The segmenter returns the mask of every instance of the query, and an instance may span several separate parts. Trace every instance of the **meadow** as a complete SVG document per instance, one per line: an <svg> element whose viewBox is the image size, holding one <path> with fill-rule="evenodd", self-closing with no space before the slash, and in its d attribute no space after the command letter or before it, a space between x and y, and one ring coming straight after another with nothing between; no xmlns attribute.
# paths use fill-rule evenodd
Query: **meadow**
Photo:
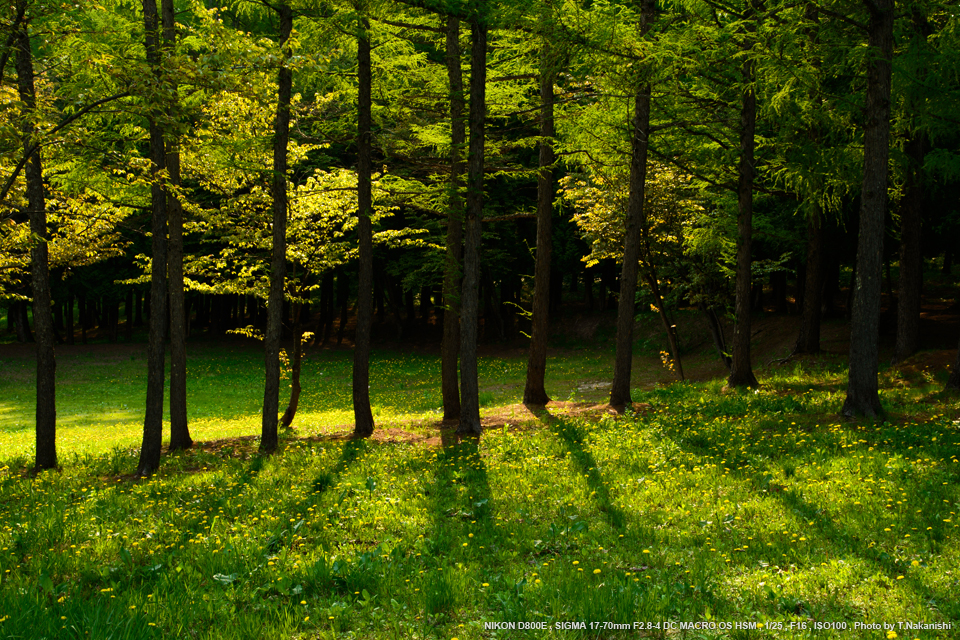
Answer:
<svg viewBox="0 0 960 640"><path fill-rule="evenodd" d="M439 363L435 353L375 352L371 388L379 428L401 436L356 442L342 436L350 420L349 351L318 352L308 362L297 428L283 432L280 452L265 458L255 451L262 383L259 350L234 343L192 346L190 359L191 427L200 447L164 456L160 473L148 480L134 480L144 383L142 346L78 348L60 358L60 470L33 477L28 471L31 456L32 364L28 355L0 353L0 638L638 638L955 638L960 628L960 491L960 405L939 393L946 371L919 366L883 372L884 422L839 420L846 378L840 357L798 361L761 370L762 389L742 392L723 390L720 379L671 384L655 355L638 357L634 410L617 417L601 408L612 352L563 348L548 362L548 392L564 402L535 413L518 408L526 360L520 351L481 358L482 402L490 424L479 441L460 441L440 426Z"/></svg>

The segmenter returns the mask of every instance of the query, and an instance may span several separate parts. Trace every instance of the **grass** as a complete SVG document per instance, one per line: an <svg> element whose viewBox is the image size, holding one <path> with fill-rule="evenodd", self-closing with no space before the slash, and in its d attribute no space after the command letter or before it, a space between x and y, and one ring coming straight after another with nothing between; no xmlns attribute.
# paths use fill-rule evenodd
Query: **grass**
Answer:
<svg viewBox="0 0 960 640"><path fill-rule="evenodd" d="M98 345L94 349L58 347L58 446L69 453L96 453L139 444L142 435L143 407L146 385L146 358L144 345ZM217 345L199 343L191 346L188 362L188 417L195 440L208 440L259 433L263 389L261 348L258 343ZM433 355L375 351L371 363L371 390L375 420L396 423L442 418L439 359ZM305 361L302 374L303 388L296 425L307 433L321 433L353 422L351 387L352 357L351 351L319 351ZM0 357L0 441L5 457L32 455L34 444L34 362L32 357ZM602 380L610 374L612 356L581 351L560 360L551 371L547 390L559 399L602 400L608 389L577 389L579 380ZM520 357L490 357L479 360L482 408L521 402L527 359ZM657 376L668 377L666 372L654 371Z"/></svg>
<svg viewBox="0 0 960 640"><path fill-rule="evenodd" d="M761 376L765 386L756 392L725 392L720 381L651 387L634 393L641 411L618 418L602 414L569 417L554 409L524 423L487 430L480 441L457 442L445 432L437 445L302 437L349 421L349 358L336 352L311 359L310 390L301 428L284 436L280 453L261 458L253 441L235 439L165 457L160 474L140 483L128 478L136 463L137 393L142 394L142 359L94 357L63 367L61 414L72 419L63 429L61 472L27 475L29 429L12 425L29 421L29 365L4 359L0 408L0 578L0 638L637 638L754 638L761 623L766 636L789 638L871 637L952 638L960 626L960 520L958 404L936 394L942 373L883 374L887 422L838 421L845 373L837 363L787 365ZM198 439L255 433L260 372L253 352L196 349L191 361L193 428ZM381 428L411 417L438 419L437 361L430 355L379 353L371 394L379 403ZM608 356L565 351L550 362L552 393L603 397L605 390L576 391L583 380L603 380ZM488 358L481 373L487 406L519 401L525 358ZM528 631L490 628L509 621L546 626ZM952 629L906 630L905 623L952 624ZM846 631L814 628L822 622L848 625ZM893 629L856 629L854 625L885 623ZM435 434L425 425L402 428Z"/></svg>

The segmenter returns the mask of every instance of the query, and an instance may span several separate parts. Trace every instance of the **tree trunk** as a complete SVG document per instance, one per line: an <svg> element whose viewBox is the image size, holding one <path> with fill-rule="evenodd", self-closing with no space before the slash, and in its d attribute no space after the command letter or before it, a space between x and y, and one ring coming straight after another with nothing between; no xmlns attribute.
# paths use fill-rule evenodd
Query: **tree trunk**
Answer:
<svg viewBox="0 0 960 640"><path fill-rule="evenodd" d="M186 376L186 322L183 265L183 208L177 193L167 193L168 234L168 264L170 315L170 348L171 358L170 381L170 450L186 449L192 446L193 442L189 430L187 417ZM180 186L180 164L179 137L176 131L171 131L168 137L166 160L169 184L175 189ZM176 26L173 0L161 0L164 49L172 52L176 43ZM168 80L171 92L177 92L176 80ZM171 107L171 117L179 111L175 102Z"/></svg>
<svg viewBox="0 0 960 640"><path fill-rule="evenodd" d="M666 312L665 304L659 288L656 272L652 271L644 276L653 296L658 313L667 336L669 345L671 350L671 355L676 366L676 372L680 381L684 381L685 377L679 352L679 347L675 324L671 322Z"/></svg>
<svg viewBox="0 0 960 640"><path fill-rule="evenodd" d="M871 417L883 415L878 393L879 325L884 225L887 200L887 177L889 150L890 109L894 6L893 0L874 0L865 3L870 14L866 106L866 120L864 132L864 163L860 213L856 287L852 312L848 388L842 412L845 416L863 415Z"/></svg>
<svg viewBox="0 0 960 640"><path fill-rule="evenodd" d="M134 315L133 308L134 294L132 290L128 290L126 296L124 308L125 312L125 341L128 343L132 342L133 336L133 321Z"/></svg>
<svg viewBox="0 0 960 640"><path fill-rule="evenodd" d="M901 238L900 249L900 268L897 297L897 335L893 361L898 362L914 354L919 347L922 282L921 225L924 195L922 170L926 145L923 133L913 133L906 145L906 154L909 159L904 195L901 202L900 221Z"/></svg>
<svg viewBox="0 0 960 640"><path fill-rule="evenodd" d="M39 146L31 150L37 137L36 126L32 119L37 107L31 45L26 22L19 22L16 34L16 62L19 99L25 105L22 129L25 153L29 158L24 168L29 222L35 245L31 250L31 274L34 324L37 351L36 406L36 436L35 469L51 469L57 467L56 440L56 373L55 342L48 261L48 234L42 170L42 162ZM25 0L19 0L17 9L25 9Z"/></svg>
<svg viewBox="0 0 960 640"><path fill-rule="evenodd" d="M756 114L756 98L752 84L754 80L753 61L748 59L743 63L742 78L747 86L744 93L741 112L740 153L738 172L738 242L735 301L735 318L731 368L727 383L731 387L757 387L758 383L752 371L750 350L751 330L751 310L750 305L751 283L752 215L753 187L755 170L754 161Z"/></svg>
<svg viewBox="0 0 960 640"><path fill-rule="evenodd" d="M148 355L148 366L146 408L140 457L136 473L138 477L149 476L158 469L161 455L165 365L164 331L167 319L167 293L166 289L167 253L166 241L167 227L166 196L161 177L161 172L166 162L163 133L155 117L152 113L149 117L149 129L151 168L152 252ZM153 71L156 83L160 81L159 18L155 0L143 0L146 54L148 63Z"/></svg>
<svg viewBox="0 0 960 640"><path fill-rule="evenodd" d="M81 329L81 343L85 345L87 342L88 316L86 297L82 292L78 297L78 308L79 322Z"/></svg>
<svg viewBox="0 0 960 640"><path fill-rule="evenodd" d="M647 156L649 144L651 85L644 85L635 95L629 194L627 208L626 230L617 315L616 351L610 405L618 409L632 403L630 388L632 368L632 355L633 331L635 320L635 300L638 280L643 226Z"/></svg>
<svg viewBox="0 0 960 640"><path fill-rule="evenodd" d="M297 413L301 388L300 380L302 365L303 343L302 345L303 326L301 314L301 304L297 302L294 306L294 314L292 331L293 337L293 353L291 359L291 392L287 407L281 419L282 427L290 427Z"/></svg>
<svg viewBox="0 0 960 640"><path fill-rule="evenodd" d="M635 319L635 299L638 280L644 213L648 147L649 149L651 88L649 84L644 84L634 96L634 111L626 227L623 262L620 280L617 316L616 350L613 379L609 404L618 409L632 403L630 388L632 368L632 342ZM641 15L640 36L644 36L652 25L655 17L656 5L653 0L644 0L641 4Z"/></svg>
<svg viewBox="0 0 960 640"><path fill-rule="evenodd" d="M74 334L74 297L72 293L68 293L66 307L67 305L66 318L66 343L69 345L74 345L75 341Z"/></svg>
<svg viewBox="0 0 960 640"><path fill-rule="evenodd" d="M441 384L444 420L459 419L461 410L459 385L457 368L460 345L460 307L461 265L463 249L463 202L459 192L463 171L463 149L466 139L466 124L463 114L465 105L461 64L461 53L459 44L460 24L459 18L449 16L447 20L446 49L446 61L450 99L451 134L450 183L450 199L448 207L445 268L443 288L443 334L441 346Z"/></svg>
<svg viewBox="0 0 960 640"><path fill-rule="evenodd" d="M278 75L278 102L273 135L273 174L272 179L273 223L272 253L269 297L267 307L267 326L265 334L265 381L260 452L272 452L278 447L278 424L280 368L279 356L286 270L285 252L286 247L287 199L287 183L286 179L292 85L292 70L286 65L288 56L285 51ZM279 43L281 50L285 50L285 45L291 34L294 14L287 3L278 3L275 7L279 17Z"/></svg>
<svg viewBox="0 0 960 640"><path fill-rule="evenodd" d="M341 345L344 338L346 325L348 317L349 305L348 306L350 285L347 279L346 270L342 268L337 275L337 298L340 311L340 316L338 328L337 343L338 348Z"/></svg>
<svg viewBox="0 0 960 640"><path fill-rule="evenodd" d="M371 68L369 23L366 18L362 18L359 25L358 42L358 157L359 277L357 307L357 323L353 362L352 391L355 422L354 435L360 437L371 436L375 427L370 403L369 388L369 366L373 308L373 257L372 234L372 142L371 138L372 114L372 72Z"/></svg>
<svg viewBox="0 0 960 640"><path fill-rule="evenodd" d="M544 42L541 58L540 83L541 113L539 155L536 255L531 339L523 403L542 406L551 401L545 390L545 376L549 321L552 244L552 222L554 190L553 179L553 167L555 156L552 144L555 135L554 114L554 84L556 72L551 59L549 44Z"/></svg>
<svg viewBox="0 0 960 640"><path fill-rule="evenodd" d="M487 26L483 15L471 22L472 45L471 57L469 128L470 132L466 205L464 268L461 298L461 337L460 360L461 388L461 414L457 433L461 435L478 435L482 432L479 413L479 394L477 364L477 350L479 315L479 294L481 223L483 211L485 118L486 112L485 96L487 43Z"/></svg>
<svg viewBox="0 0 960 640"><path fill-rule="evenodd" d="M820 352L820 337L823 282L823 262L822 257L823 233L820 206L815 205L815 210L809 215L807 228L808 234L807 243L805 277L800 329L793 353L815 354Z"/></svg>
<svg viewBox="0 0 960 640"><path fill-rule="evenodd" d="M11 310L13 314L15 333L16 331L17 341L24 344L32 341L32 337L29 325L29 321L27 313L27 304L21 301L11 302Z"/></svg>
<svg viewBox="0 0 960 640"><path fill-rule="evenodd" d="M732 362L727 350L723 328L715 309L706 305L706 303L700 302L697 307L703 312L707 319L709 327L718 355L728 370L730 369Z"/></svg>

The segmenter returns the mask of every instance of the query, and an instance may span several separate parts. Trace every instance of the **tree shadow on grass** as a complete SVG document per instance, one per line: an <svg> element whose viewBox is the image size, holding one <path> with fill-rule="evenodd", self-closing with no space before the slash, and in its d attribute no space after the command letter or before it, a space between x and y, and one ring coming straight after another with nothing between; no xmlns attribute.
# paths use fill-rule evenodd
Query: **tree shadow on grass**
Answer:
<svg viewBox="0 0 960 640"><path fill-rule="evenodd" d="M440 625L451 620L463 601L472 599L476 585L467 568L483 558L487 549L495 543L490 521L491 497L486 467L480 453L480 437L458 437L452 428L443 428L441 432L441 448L436 457L432 486L425 492L430 498L429 511L432 517L431 524L422 541L424 574L422 586L424 633L429 633L427 626Z"/></svg>
<svg viewBox="0 0 960 640"><path fill-rule="evenodd" d="M880 586L905 585L926 605L938 610L947 618L955 621L960 615L960 607L948 598L946 593L932 591L910 569L910 563L875 546L869 540L874 530L860 518L861 528L840 525L822 506L804 496L802 488L781 485L773 481L776 468L754 466L749 452L736 457L726 450L718 451L710 445L719 444L720 434L706 434L702 428L693 437L684 437L674 429L663 429L660 437L666 438L688 454L711 461L716 468L725 470L732 480L741 483L779 502L784 512L803 520L818 534L817 539L828 544L834 557L853 557L863 562L881 578ZM901 530L916 525L915 535L929 535L932 554L937 554L944 544L948 529L943 522L930 522L911 513L908 521L898 523ZM786 468L797 469L816 463L824 465L822 446L820 451L781 453L775 458ZM942 487L930 479L922 482L911 482L911 494L902 498L904 504L917 505L923 503L923 496L943 494ZM872 448L904 453L912 447L916 437L912 434L902 434L903 438L897 444L872 442ZM803 560L798 554L786 559L802 566ZM921 525L931 525L929 530L923 531ZM875 528L878 532L883 525L876 522ZM901 478L896 485L903 487L904 482ZM762 461L765 456L757 455L757 460Z"/></svg>
<svg viewBox="0 0 960 640"><path fill-rule="evenodd" d="M573 460L578 472L583 475L591 491L598 509L608 520L615 529L623 529L626 524L626 516L623 510L615 504L599 470L595 459L586 446L583 432L574 421L552 415L545 407L535 406L528 406L529 410L560 440Z"/></svg>

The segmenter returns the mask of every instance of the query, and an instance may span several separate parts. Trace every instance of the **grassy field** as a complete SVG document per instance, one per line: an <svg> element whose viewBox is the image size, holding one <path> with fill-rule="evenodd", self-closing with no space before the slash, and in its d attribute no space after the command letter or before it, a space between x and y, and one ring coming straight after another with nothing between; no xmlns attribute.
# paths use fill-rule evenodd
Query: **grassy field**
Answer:
<svg viewBox="0 0 960 640"><path fill-rule="evenodd" d="M241 347L199 345L191 350L191 413L193 435L207 445L164 457L161 473L147 481L134 481L144 382L142 349L78 349L60 358L61 471L30 477L32 386L29 356L0 357L0 638L693 638L956 638L960 629L960 458L960 407L938 393L945 372L920 365L883 373L884 422L839 421L846 372L828 357L763 370L760 391L724 392L719 381L652 385L668 377L653 355L640 362L636 411L618 418L588 404L603 400L612 353L567 349L551 360L549 390L559 400L579 401L580 414L568 415L569 404L496 422L479 441L458 442L435 424L439 417L438 361L433 354L376 353L371 391L381 428L398 427L421 441L352 441L330 435L350 421L348 352L321 353L309 360L299 427L284 434L280 453L261 458L252 439L236 438L256 433L262 385L258 351ZM499 416L521 397L525 359L520 352L482 359L484 411ZM495 629L503 622L543 626L535 630ZM952 625L952 629L909 629L899 623ZM847 630L817 628L825 622Z"/></svg>

